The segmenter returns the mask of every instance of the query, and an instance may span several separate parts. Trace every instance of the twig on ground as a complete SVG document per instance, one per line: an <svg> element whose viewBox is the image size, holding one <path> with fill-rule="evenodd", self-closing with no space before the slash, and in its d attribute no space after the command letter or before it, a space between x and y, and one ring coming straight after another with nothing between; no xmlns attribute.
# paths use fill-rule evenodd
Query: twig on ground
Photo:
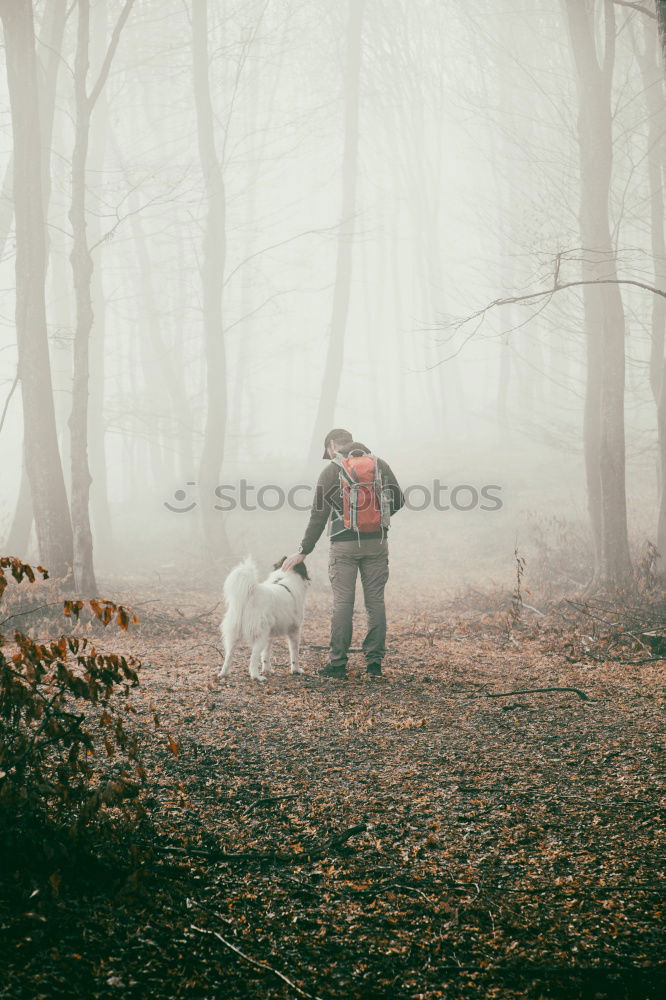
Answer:
<svg viewBox="0 0 666 1000"><path fill-rule="evenodd" d="M245 961L257 968L271 973L280 979L300 995L311 1000L321 1000L321 998L307 992L300 987L281 972L262 961L257 960L248 955L216 931L199 927L192 923L191 929L201 934L212 936L218 940L226 947L232 951Z"/></svg>
<svg viewBox="0 0 666 1000"><path fill-rule="evenodd" d="M63 604L62 600L41 605L35 606L23 611L17 612L8 616L0 621L0 626L4 625L11 620L15 618L36 613L42 610L57 606L61 608Z"/></svg>
<svg viewBox="0 0 666 1000"><path fill-rule="evenodd" d="M211 648L215 650L221 658L224 658L224 652L218 647L214 643L204 642L191 647L192 650L203 648Z"/></svg>
<svg viewBox="0 0 666 1000"><path fill-rule="evenodd" d="M326 842L322 846L296 853L288 854L280 852L227 852L219 850L204 850L172 845L153 845L159 849L166 852L176 852L184 855L221 863L247 861L280 863L287 864L318 860L326 856L329 851L343 847L350 838L365 831L367 827L366 822L361 822L333 836Z"/></svg>
<svg viewBox="0 0 666 1000"><path fill-rule="evenodd" d="M648 657L636 660L628 660L611 657L598 657L588 652L577 659L568 655L564 657L570 663L575 664L590 660L595 663L603 664L608 663L616 663L624 665L639 665L652 662L662 662L666 660L666 656Z"/></svg>
<svg viewBox="0 0 666 1000"><path fill-rule="evenodd" d="M204 912L215 917L222 922L230 926L235 928L236 926L233 921L225 917L217 911L201 903L197 900L188 896L186 899L186 904L188 908L195 906Z"/></svg>
<svg viewBox="0 0 666 1000"><path fill-rule="evenodd" d="M531 605L527 604L523 602L522 607L533 612L542 617L547 617L546 614L537 608Z"/></svg>
<svg viewBox="0 0 666 1000"><path fill-rule="evenodd" d="M300 797L296 794L285 794L281 795L277 795L258 798L251 803L244 812L243 816L247 815L257 806L283 800L295 799Z"/></svg>
<svg viewBox="0 0 666 1000"><path fill-rule="evenodd" d="M219 607L220 603L219 600L214 606L196 615L188 617L184 615L182 611L177 606L175 609L178 615L180 615L186 623L193 623L209 616Z"/></svg>
<svg viewBox="0 0 666 1000"><path fill-rule="evenodd" d="M415 892L423 898L429 903L433 903L432 897L429 896L421 890L413 886L409 886L396 883L393 883L383 887L388 890L395 889L406 891Z"/></svg>
<svg viewBox="0 0 666 1000"><path fill-rule="evenodd" d="M569 692L574 693L582 700L589 701L593 700L584 692L577 688L571 687L547 687L531 689L524 689L500 693L494 693L486 692L472 697L481 697L498 698L524 694L552 692Z"/></svg>
<svg viewBox="0 0 666 1000"><path fill-rule="evenodd" d="M301 647L319 650L329 650L329 644L301 643ZM362 647L350 647L348 652L354 653L358 653L363 652Z"/></svg>
<svg viewBox="0 0 666 1000"><path fill-rule="evenodd" d="M363 822L353 826L331 838L328 844L328 848L340 847L344 845L351 837L366 831L368 826Z"/></svg>

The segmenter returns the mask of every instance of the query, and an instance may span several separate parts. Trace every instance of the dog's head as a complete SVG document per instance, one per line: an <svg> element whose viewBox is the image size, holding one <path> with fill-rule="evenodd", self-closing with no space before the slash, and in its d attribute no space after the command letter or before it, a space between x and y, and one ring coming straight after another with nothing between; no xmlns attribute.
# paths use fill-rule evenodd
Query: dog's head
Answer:
<svg viewBox="0 0 666 1000"><path fill-rule="evenodd" d="M310 578L308 574L304 561L296 564L292 567L291 571L299 575L304 580L309 582ZM276 570L280 569L287 558L285 554L278 562L274 564L273 569Z"/></svg>

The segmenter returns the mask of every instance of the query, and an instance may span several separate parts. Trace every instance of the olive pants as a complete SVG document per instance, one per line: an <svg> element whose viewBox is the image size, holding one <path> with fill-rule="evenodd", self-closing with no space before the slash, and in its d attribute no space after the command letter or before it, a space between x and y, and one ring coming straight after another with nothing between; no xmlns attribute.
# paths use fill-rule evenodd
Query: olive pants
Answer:
<svg viewBox="0 0 666 1000"><path fill-rule="evenodd" d="M386 621L384 590L389 574L388 547L386 539L364 539L359 540L333 542L330 547L329 576L333 592L333 612L330 648L330 662L332 666L346 667L352 637L353 617L357 572L360 572L368 623L368 629L362 647L366 663L381 663L385 653Z"/></svg>

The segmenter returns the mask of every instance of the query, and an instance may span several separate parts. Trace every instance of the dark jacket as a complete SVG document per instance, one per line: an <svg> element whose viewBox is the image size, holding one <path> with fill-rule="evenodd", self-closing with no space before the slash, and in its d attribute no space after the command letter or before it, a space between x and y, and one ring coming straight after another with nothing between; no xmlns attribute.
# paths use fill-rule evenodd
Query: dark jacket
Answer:
<svg viewBox="0 0 666 1000"><path fill-rule="evenodd" d="M331 461L322 472L317 483L309 521L300 549L303 554L307 555L312 552L330 518L331 542L354 540L358 538L356 531L344 528L342 518L343 502L339 474L339 466ZM378 467L384 488L389 496L391 516L404 505L404 497L397 481L389 465L378 457ZM350 442L340 447L339 452L344 457L354 450L370 455L370 450L359 442ZM375 532L364 532L362 538L381 538L388 529Z"/></svg>

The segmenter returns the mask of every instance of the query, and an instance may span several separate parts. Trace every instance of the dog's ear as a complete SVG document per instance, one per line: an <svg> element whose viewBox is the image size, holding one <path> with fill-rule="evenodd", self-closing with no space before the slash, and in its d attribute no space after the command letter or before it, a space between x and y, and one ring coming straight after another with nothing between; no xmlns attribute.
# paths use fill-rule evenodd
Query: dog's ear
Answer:
<svg viewBox="0 0 666 1000"><path fill-rule="evenodd" d="M286 554L285 556L281 557L281 559L273 565L273 569L276 570L280 569L287 558Z"/></svg>
<svg viewBox="0 0 666 1000"><path fill-rule="evenodd" d="M299 575L305 580L309 581L310 579L306 566L304 562L300 562L293 566L293 571Z"/></svg>

